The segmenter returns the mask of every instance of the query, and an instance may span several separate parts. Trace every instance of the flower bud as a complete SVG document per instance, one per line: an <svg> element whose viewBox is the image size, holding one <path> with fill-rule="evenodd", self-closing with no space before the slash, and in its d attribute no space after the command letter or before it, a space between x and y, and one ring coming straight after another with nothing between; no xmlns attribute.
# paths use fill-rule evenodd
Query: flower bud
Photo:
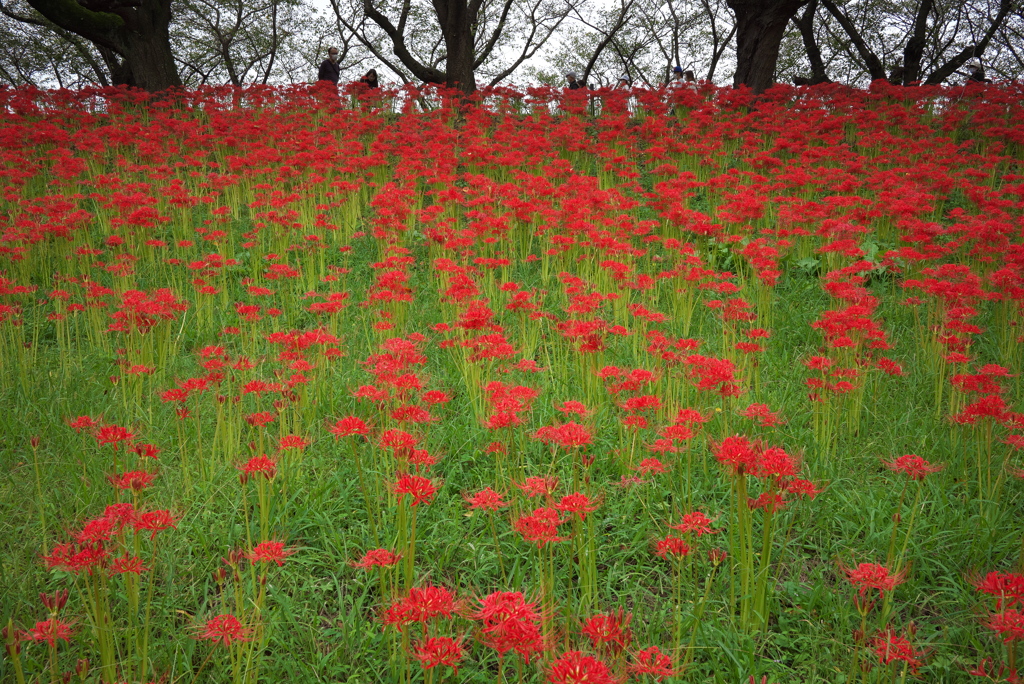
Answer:
<svg viewBox="0 0 1024 684"><path fill-rule="evenodd" d="M80 679L84 681L90 669L89 664L89 660L86 658L81 658L77 660L75 669L75 673L79 676Z"/></svg>
<svg viewBox="0 0 1024 684"><path fill-rule="evenodd" d="M52 613L57 613L65 606L70 592L66 589L56 591L52 596L45 593L39 593L40 600L47 609Z"/></svg>

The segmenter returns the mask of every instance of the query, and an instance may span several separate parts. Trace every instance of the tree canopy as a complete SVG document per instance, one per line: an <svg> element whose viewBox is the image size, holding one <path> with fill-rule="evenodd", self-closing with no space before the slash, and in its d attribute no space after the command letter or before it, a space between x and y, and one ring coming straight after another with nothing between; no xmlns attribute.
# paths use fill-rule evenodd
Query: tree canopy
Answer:
<svg viewBox="0 0 1024 684"><path fill-rule="evenodd" d="M343 79L356 80L372 66L385 82L445 84L471 93L479 84L538 83L561 86L570 70L589 86L614 85L624 77L637 86L655 87L669 81L674 68L692 70L698 79L747 85L759 93L775 82L817 83L832 80L859 86L883 77L898 85L933 84L966 79L968 67L978 59L989 78L1018 78L1024 70L1024 0L615 0L598 4L595 0L333 0L323 9L310 0L0 0L0 82L56 87L127 84L156 92L175 85L285 83L313 80L329 46L337 47Z"/></svg>

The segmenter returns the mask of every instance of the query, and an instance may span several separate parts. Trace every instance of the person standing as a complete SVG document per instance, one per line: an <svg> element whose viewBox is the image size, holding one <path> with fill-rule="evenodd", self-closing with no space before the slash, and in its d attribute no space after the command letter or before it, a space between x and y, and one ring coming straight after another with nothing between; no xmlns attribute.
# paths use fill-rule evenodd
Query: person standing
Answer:
<svg viewBox="0 0 1024 684"><path fill-rule="evenodd" d="M336 85L338 84L340 76L339 50L335 47L328 48L328 58L321 63L318 74L318 81L329 81Z"/></svg>
<svg viewBox="0 0 1024 684"><path fill-rule="evenodd" d="M991 79L986 78L984 70L982 65L980 59L975 58L968 63L968 81L978 83L992 83Z"/></svg>
<svg viewBox="0 0 1024 684"><path fill-rule="evenodd" d="M361 77L359 82L365 84L370 89L375 89L379 88L378 76L376 70L371 68L368 72Z"/></svg>
<svg viewBox="0 0 1024 684"><path fill-rule="evenodd" d="M568 81L567 89L571 90L575 90L584 88L583 84L577 81L577 76L575 72L570 72L565 75Z"/></svg>

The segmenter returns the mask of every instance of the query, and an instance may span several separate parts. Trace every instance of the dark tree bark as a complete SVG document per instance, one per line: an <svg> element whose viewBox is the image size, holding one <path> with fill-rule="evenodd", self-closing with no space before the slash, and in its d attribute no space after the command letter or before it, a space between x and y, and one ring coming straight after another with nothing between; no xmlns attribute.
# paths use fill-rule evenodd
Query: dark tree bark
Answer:
<svg viewBox="0 0 1024 684"><path fill-rule="evenodd" d="M980 41L973 45L967 47L929 75L925 81L925 85L936 85L941 83L969 60L975 57L980 58L996 33L1005 21L1013 6L1013 0L1001 0L999 11Z"/></svg>
<svg viewBox="0 0 1024 684"><path fill-rule="evenodd" d="M171 17L170 0L87 0L81 3L75 0L28 0L29 4L42 15L61 29L89 40L98 47L109 67L115 84L124 84L139 87L151 92L161 91L181 84L170 46L169 27Z"/></svg>
<svg viewBox="0 0 1024 684"><path fill-rule="evenodd" d="M441 29L446 51L445 85L469 93L475 91L476 87L474 71L475 53L474 55L475 40L474 31L481 4L480 0L432 0Z"/></svg>
<svg viewBox="0 0 1024 684"><path fill-rule="evenodd" d="M580 82L586 84L600 56L609 46L613 45L617 34L630 22L630 12L635 0L623 0L612 19L611 25L607 28L602 28L589 23L579 17L581 22L601 34L602 38L595 48L582 73Z"/></svg>
<svg viewBox="0 0 1024 684"><path fill-rule="evenodd" d="M847 15L830 0L822 0L822 4L836 19L840 25L850 38L857 52L863 61L868 71L871 80L886 79L885 68L881 61L867 45L860 33Z"/></svg>
<svg viewBox="0 0 1024 684"><path fill-rule="evenodd" d="M375 7L372 0L363 0L364 14L384 31L391 41L394 54L405 67L417 78L426 83L443 84L469 94L476 90L475 70L491 54L506 26L506 22L513 0L504 0L499 21L488 41L478 52L476 41L476 29L483 0L433 0L433 6L440 26L445 49L445 70L421 64L410 52L405 42L405 28L411 6L410 0L405 0L397 25Z"/></svg>
<svg viewBox="0 0 1024 684"><path fill-rule="evenodd" d="M759 95L773 84L781 42L788 24L797 12L808 0L726 0L736 16L737 53L737 67L734 79L734 86L746 85Z"/></svg>
<svg viewBox="0 0 1024 684"><path fill-rule="evenodd" d="M818 0L811 0L802 13L794 16L792 20L799 30L802 38L811 68L811 76L807 81L807 85L815 85L829 81L821 52L814 33L814 20L818 5Z"/></svg>
<svg viewBox="0 0 1024 684"><path fill-rule="evenodd" d="M1001 0L999 11L980 40L975 44L966 47L924 78L922 72L922 59L927 43L927 20L934 8L934 0L921 0L916 12L912 33L908 36L903 55L903 64L895 66L889 80L896 85L910 85L923 81L927 85L939 85L971 58L980 57L997 31L1001 27L1014 4L1014 0ZM820 0L826 9L833 15L846 33L865 64L872 80L882 79L886 77L881 60L870 48L850 18L831 0Z"/></svg>
<svg viewBox="0 0 1024 684"><path fill-rule="evenodd" d="M921 76L921 61L926 45L927 19L934 6L933 0L922 0L916 15L912 33L908 39L904 49L903 70L903 86L919 81Z"/></svg>

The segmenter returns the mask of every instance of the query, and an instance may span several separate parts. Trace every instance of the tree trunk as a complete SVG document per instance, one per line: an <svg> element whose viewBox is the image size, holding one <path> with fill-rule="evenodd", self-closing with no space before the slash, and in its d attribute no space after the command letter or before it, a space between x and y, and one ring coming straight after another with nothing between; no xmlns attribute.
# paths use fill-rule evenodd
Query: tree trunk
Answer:
<svg viewBox="0 0 1024 684"><path fill-rule="evenodd" d="M151 92L161 91L181 84L170 46L169 25L171 16L170 0L141 0L134 6L127 6L111 0L93 0L87 8L76 0L28 0L29 4L46 18L61 28L93 42L101 51L107 50L121 57L117 70L112 68L112 75L116 83L122 83L139 87ZM105 56L105 61L110 65L112 61Z"/></svg>
<svg viewBox="0 0 1024 684"><path fill-rule="evenodd" d="M845 13L830 0L822 0L822 3L835 18L850 38L857 52L863 60L872 81L887 78L881 61L874 52L870 49L853 23Z"/></svg>
<svg viewBox="0 0 1024 684"><path fill-rule="evenodd" d="M135 30L122 31L119 51L124 57L124 62L130 69L135 86L151 92L158 92L181 84L170 45L169 31L170 15L169 3L164 7L153 7L165 3L145 3L136 10Z"/></svg>
<svg viewBox="0 0 1024 684"><path fill-rule="evenodd" d="M475 51L473 27L476 21L474 7L470 7L466 0L434 0L434 5L440 24L446 50L445 73L445 86L456 88L468 94L474 92L476 88L474 69Z"/></svg>
<svg viewBox="0 0 1024 684"><path fill-rule="evenodd" d="M726 0L736 16L737 50L737 66L734 78L734 86L747 85L757 94L762 93L773 84L782 39L787 25L799 9L808 0Z"/></svg>
<svg viewBox="0 0 1024 684"><path fill-rule="evenodd" d="M800 31L803 43L805 47L811 68L811 76L809 80L811 86L829 81L821 52L814 33L814 20L818 5L818 0L811 0L804 10L802 15L794 16L793 21Z"/></svg>
<svg viewBox="0 0 1024 684"><path fill-rule="evenodd" d="M927 19L933 7L933 0L922 0L917 11L913 30L904 49L902 85L909 85L920 80L921 74L921 62L926 44Z"/></svg>

